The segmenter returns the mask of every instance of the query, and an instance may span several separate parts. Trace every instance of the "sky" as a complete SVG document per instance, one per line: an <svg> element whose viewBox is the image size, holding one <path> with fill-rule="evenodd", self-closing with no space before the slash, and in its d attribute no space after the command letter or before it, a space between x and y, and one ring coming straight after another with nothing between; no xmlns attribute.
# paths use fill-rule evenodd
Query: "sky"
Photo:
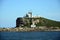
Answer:
<svg viewBox="0 0 60 40"><path fill-rule="evenodd" d="M16 21L17 17L21 17L26 16L24 15L30 11L31 13L32 11L33 16L37 16L36 15L47 18L53 20L60 21L60 0L0 0L0 27L2 28L15 27L16 25Z"/></svg>

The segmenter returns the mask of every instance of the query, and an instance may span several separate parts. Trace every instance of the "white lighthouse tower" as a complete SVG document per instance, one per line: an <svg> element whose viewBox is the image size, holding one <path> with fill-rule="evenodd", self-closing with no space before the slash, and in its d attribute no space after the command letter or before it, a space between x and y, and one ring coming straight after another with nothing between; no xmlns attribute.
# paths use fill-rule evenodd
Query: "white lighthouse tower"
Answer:
<svg viewBox="0 0 60 40"><path fill-rule="evenodd" d="M28 12L29 19L30 18L32 18L32 12Z"/></svg>

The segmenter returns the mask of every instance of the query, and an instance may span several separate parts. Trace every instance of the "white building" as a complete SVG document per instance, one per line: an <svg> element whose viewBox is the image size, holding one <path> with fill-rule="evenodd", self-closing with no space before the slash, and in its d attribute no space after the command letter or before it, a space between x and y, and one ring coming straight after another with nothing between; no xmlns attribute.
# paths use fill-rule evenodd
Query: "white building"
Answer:
<svg viewBox="0 0 60 40"><path fill-rule="evenodd" d="M35 23L33 22L34 23L30 26L32 27L36 27Z"/></svg>
<svg viewBox="0 0 60 40"><path fill-rule="evenodd" d="M30 18L32 18L32 12L28 12L29 19Z"/></svg>

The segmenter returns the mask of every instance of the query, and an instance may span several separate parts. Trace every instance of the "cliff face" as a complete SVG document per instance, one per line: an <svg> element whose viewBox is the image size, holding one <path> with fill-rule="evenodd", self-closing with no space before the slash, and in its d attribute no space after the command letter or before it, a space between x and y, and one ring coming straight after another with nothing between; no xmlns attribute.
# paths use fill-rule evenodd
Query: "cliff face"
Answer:
<svg viewBox="0 0 60 40"><path fill-rule="evenodd" d="M26 18L19 17L21 18L17 18L16 23L16 27L25 26L30 27L30 25L34 22L37 27L39 26L43 26L52 27L50 26L56 27L60 27L60 22L48 19L41 17L34 18L30 18L24 17Z"/></svg>
<svg viewBox="0 0 60 40"><path fill-rule="evenodd" d="M17 18L16 23L16 27L25 26L29 26L29 28L32 23L32 19L30 18L25 18L19 17L21 18Z"/></svg>
<svg viewBox="0 0 60 40"><path fill-rule="evenodd" d="M16 27L18 27L23 24L23 21L21 17L19 18L17 18L16 23Z"/></svg>

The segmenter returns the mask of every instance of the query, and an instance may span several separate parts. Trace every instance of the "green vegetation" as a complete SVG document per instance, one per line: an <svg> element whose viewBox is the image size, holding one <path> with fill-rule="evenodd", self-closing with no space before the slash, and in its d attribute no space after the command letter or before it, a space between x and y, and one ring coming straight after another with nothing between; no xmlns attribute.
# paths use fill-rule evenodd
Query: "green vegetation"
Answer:
<svg viewBox="0 0 60 40"><path fill-rule="evenodd" d="M46 18L40 17L38 18L32 18L34 21L39 20L39 23L36 24L37 28L39 26L43 26L52 27L50 26L55 27L60 27L60 22L58 21L51 20ZM29 27L31 22L29 22L29 18L25 18L27 24L25 26Z"/></svg>
<svg viewBox="0 0 60 40"><path fill-rule="evenodd" d="M35 18L40 20L41 21L37 24L35 25L39 26L43 26L52 27L50 26L56 27L60 27L60 22L48 19L41 17L39 18Z"/></svg>

